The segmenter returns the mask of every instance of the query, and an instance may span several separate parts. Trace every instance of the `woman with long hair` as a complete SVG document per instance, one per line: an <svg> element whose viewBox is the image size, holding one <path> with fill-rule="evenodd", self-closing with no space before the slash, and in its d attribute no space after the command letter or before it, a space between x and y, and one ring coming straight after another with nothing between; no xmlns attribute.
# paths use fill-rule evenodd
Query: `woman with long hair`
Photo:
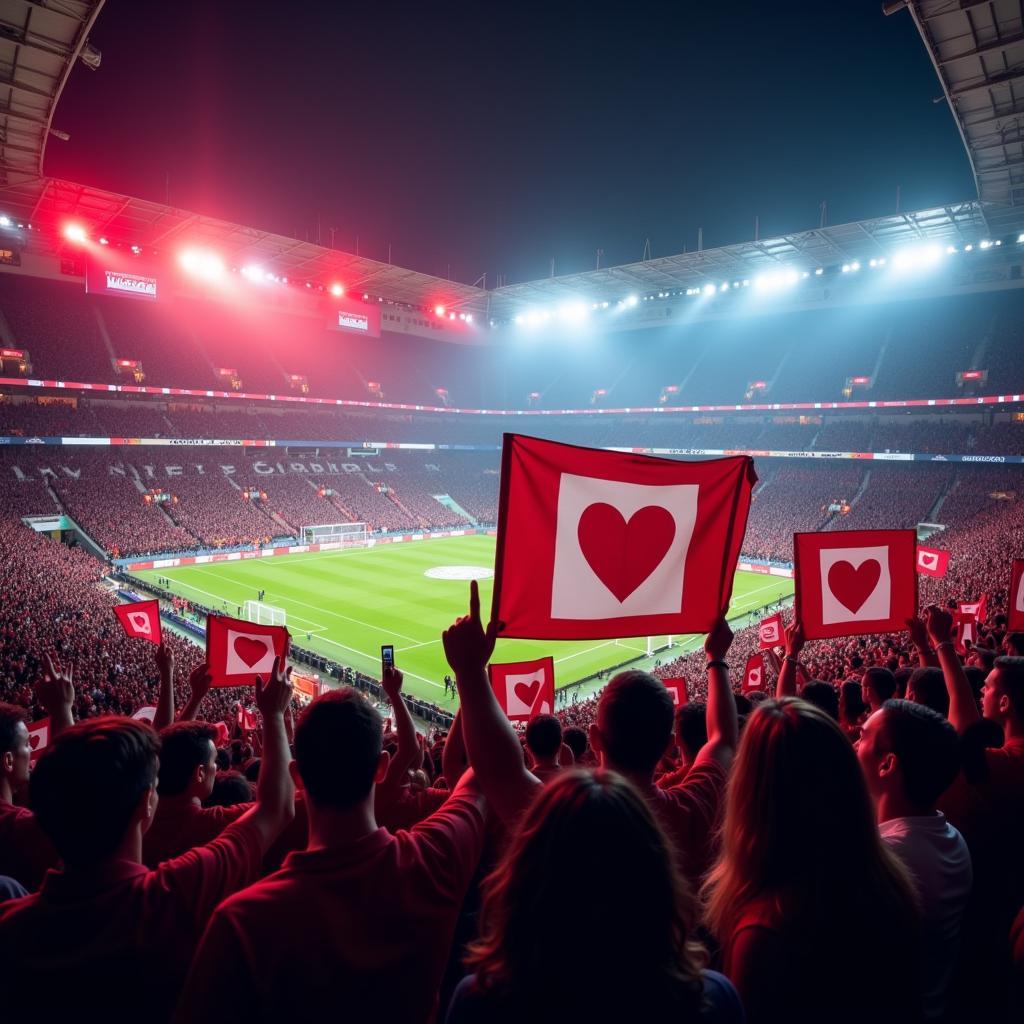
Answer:
<svg viewBox="0 0 1024 1024"><path fill-rule="evenodd" d="M807 1021L910 1022L919 1019L921 998L920 927L916 898L907 870L879 839L873 807L854 749L835 721L814 706L793 697L763 703L747 720L728 790L720 856L705 884L706 920L723 948L724 972L737 985L750 1022L785 1021L789 1024ZM850 965L860 968L851 986Z"/></svg>
<svg viewBox="0 0 1024 1024"><path fill-rule="evenodd" d="M744 1018L735 990L723 976L702 970L703 950L692 938L695 918L693 897L676 869L672 847L639 792L615 772L573 770L559 775L542 789L525 813L504 857L485 883L480 937L469 949L467 964L474 973L458 986L449 1011L448 1024L583 1020L692 1021L737 1024Z"/></svg>

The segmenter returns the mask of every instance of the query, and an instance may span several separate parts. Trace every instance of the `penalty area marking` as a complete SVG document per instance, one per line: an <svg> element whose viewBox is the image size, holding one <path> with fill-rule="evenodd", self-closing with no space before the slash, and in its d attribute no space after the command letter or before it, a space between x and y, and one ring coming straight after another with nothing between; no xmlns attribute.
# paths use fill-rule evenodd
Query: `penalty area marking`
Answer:
<svg viewBox="0 0 1024 1024"><path fill-rule="evenodd" d="M465 581L489 579L493 578L494 573L493 568L485 567L458 565L435 566L424 571L424 576L433 579L459 581Z"/></svg>

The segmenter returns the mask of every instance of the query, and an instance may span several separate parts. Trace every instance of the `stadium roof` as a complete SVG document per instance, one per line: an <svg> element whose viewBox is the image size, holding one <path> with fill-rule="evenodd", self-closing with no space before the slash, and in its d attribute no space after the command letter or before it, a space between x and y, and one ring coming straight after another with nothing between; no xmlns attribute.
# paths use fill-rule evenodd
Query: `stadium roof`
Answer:
<svg viewBox="0 0 1024 1024"><path fill-rule="evenodd" d="M61 226L70 220L83 225L91 237L106 237L112 243L162 251L180 245L210 247L232 265L260 264L281 275L326 282L338 279L350 293L359 289L399 302L428 307L439 302L457 309L485 310L487 293L482 289L326 247L169 206L55 178L39 178L0 188L0 211L40 231L32 240L49 248L62 246Z"/></svg>
<svg viewBox="0 0 1024 1024"><path fill-rule="evenodd" d="M40 177L54 110L71 70L80 55L89 66L98 67L100 54L87 46L88 33L104 4L102 0L0 0L0 186Z"/></svg>
<svg viewBox="0 0 1024 1024"><path fill-rule="evenodd" d="M905 246L927 242L958 245L977 242L991 236L988 206L977 201L960 203L762 239L582 273L506 286L491 293L491 315L503 318L521 311L524 307L577 300L617 300L631 293L639 294L698 287L707 283L750 278L766 271L783 268L810 269L892 255L893 251Z"/></svg>
<svg viewBox="0 0 1024 1024"><path fill-rule="evenodd" d="M1021 205L1024 201L1024 14L1020 0L895 0L883 8L890 14L908 7L928 50L963 139L992 233L997 234L1021 228Z"/></svg>

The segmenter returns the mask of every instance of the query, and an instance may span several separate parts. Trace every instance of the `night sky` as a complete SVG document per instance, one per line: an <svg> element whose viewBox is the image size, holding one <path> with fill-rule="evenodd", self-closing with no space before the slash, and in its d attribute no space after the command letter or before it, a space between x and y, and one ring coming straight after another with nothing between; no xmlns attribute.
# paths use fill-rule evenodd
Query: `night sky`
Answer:
<svg viewBox="0 0 1024 1024"><path fill-rule="evenodd" d="M560 275L593 268L598 247L606 264L640 260L648 236L655 257L694 248L702 225L705 248L749 239L758 214L761 237L816 226L819 201L827 199L830 224L894 212L899 184L903 210L975 197L969 165L938 80L908 12L884 18L879 0L808 0L528 3L275 2L210 0L108 0L90 39L104 54L100 71L76 67L57 110L53 126L71 133L71 142L49 141L45 172L153 200L169 199L176 206L314 241L319 213L322 240L360 253L396 263L469 282L501 273L512 282L549 275L552 256Z"/></svg>

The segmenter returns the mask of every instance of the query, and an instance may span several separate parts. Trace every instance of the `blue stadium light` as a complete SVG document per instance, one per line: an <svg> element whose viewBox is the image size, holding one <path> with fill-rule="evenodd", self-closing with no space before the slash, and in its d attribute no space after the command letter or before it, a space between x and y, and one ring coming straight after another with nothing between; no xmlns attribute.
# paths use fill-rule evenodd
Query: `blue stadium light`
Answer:
<svg viewBox="0 0 1024 1024"><path fill-rule="evenodd" d="M638 304L638 299L636 295L631 295L626 298L625 303L626 307L634 307Z"/></svg>
<svg viewBox="0 0 1024 1024"><path fill-rule="evenodd" d="M708 283L710 284L705 285L703 289L703 294L708 296L712 295L716 293L716 285Z"/></svg>
<svg viewBox="0 0 1024 1024"><path fill-rule="evenodd" d="M964 252L969 252L973 251L974 246L971 244L967 244L964 248Z"/></svg>
<svg viewBox="0 0 1024 1024"><path fill-rule="evenodd" d="M929 268L938 263L943 257L944 253L941 247L937 245L932 245L903 250L895 254L892 261L893 270L900 271Z"/></svg>
<svg viewBox="0 0 1024 1024"><path fill-rule="evenodd" d="M579 302L569 303L560 307L558 314L561 319L570 322L577 323L587 318L588 311L584 303Z"/></svg>
<svg viewBox="0 0 1024 1024"><path fill-rule="evenodd" d="M1017 240L1018 244L1024 244L1024 233L1023 233L1019 235Z"/></svg>
<svg viewBox="0 0 1024 1024"><path fill-rule="evenodd" d="M814 272L816 277L817 276L822 276L824 272L824 268L818 267L820 268L816 268Z"/></svg>
<svg viewBox="0 0 1024 1024"><path fill-rule="evenodd" d="M723 282L719 287L718 291L723 292L729 290L729 282Z"/></svg>
<svg viewBox="0 0 1024 1024"><path fill-rule="evenodd" d="M992 242L989 240L982 240L979 244L979 249L986 250L992 246Z"/></svg>

